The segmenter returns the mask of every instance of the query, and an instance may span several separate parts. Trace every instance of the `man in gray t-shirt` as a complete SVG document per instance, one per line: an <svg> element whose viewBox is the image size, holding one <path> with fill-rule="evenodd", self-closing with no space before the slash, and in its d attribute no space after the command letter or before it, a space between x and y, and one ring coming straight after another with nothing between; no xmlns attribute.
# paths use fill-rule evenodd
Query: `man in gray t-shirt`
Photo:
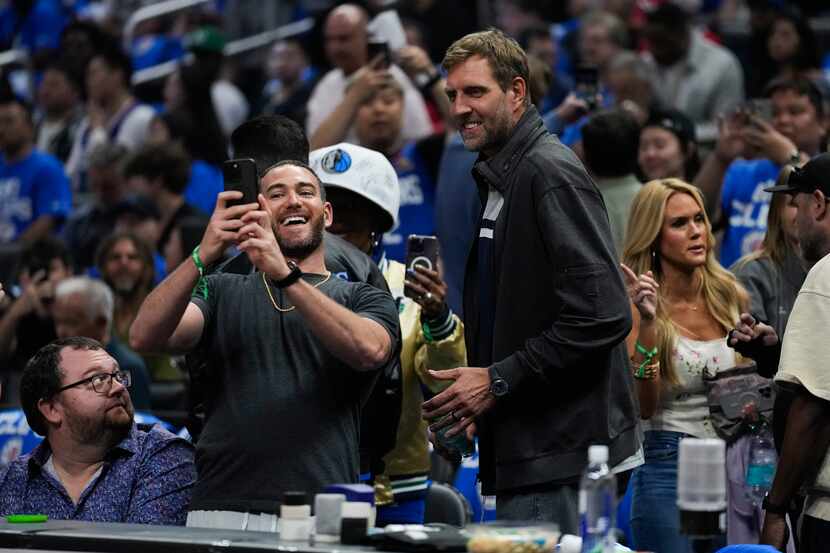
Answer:
<svg viewBox="0 0 830 553"><path fill-rule="evenodd" d="M331 483L357 481L359 412L379 371L396 349L398 317L392 297L364 283L351 283L332 277L325 267L322 231L332 220L331 207L322 196L319 180L312 170L300 162L283 162L270 169L261 180L259 203L227 207L226 202L242 197L238 192L221 192L213 216L197 251L150 294L142 306L131 330L131 344L138 350L188 351L198 346L205 349L216 362L205 426L197 447L198 479L190 509L251 512L272 511L285 490L297 490L315 493ZM259 271L248 275L223 274L201 277L204 267L219 259L222 251L233 242L244 252Z"/></svg>

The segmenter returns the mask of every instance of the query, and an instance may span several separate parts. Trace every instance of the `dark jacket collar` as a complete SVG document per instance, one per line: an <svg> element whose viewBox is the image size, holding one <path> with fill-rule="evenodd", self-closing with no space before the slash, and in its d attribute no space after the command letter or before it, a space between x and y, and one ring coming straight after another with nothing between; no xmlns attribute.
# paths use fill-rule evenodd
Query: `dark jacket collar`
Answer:
<svg viewBox="0 0 830 553"><path fill-rule="evenodd" d="M513 171L518 163L522 158L522 154L546 131L543 121L534 105L530 105L514 127L506 144L492 157L486 158L484 154L480 154L474 166L473 171L474 176L482 176L492 186L503 193L510 183L510 179L503 178Z"/></svg>
<svg viewBox="0 0 830 553"><path fill-rule="evenodd" d="M137 438L137 426L134 422L128 435L123 440L108 451L105 456L105 460L111 460L123 453L133 455L139 452L140 447ZM40 470L48 460L52 453L52 451L47 439L44 439L32 452L28 462L30 472L34 469Z"/></svg>

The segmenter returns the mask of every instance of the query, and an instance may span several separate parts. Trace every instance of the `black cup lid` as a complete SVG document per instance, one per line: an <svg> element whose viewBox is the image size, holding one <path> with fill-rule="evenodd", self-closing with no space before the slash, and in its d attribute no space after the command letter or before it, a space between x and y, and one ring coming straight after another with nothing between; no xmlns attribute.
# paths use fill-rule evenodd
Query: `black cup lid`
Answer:
<svg viewBox="0 0 830 553"><path fill-rule="evenodd" d="M284 491L282 504L286 506L295 506L304 505L308 504L307 497L307 493L300 491L289 491L285 492Z"/></svg>

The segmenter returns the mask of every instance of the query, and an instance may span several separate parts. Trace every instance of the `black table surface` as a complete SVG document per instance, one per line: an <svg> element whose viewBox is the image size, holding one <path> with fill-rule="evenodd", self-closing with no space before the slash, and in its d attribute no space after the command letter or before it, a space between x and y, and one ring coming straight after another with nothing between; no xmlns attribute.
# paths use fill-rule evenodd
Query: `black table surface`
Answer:
<svg viewBox="0 0 830 553"><path fill-rule="evenodd" d="M374 550L369 548L326 543L311 545L307 542L278 540L278 534L263 532L162 526L116 523L96 523L80 521L50 521L43 523L15 524L0 520L0 548L5 549L52 551L77 551L106 553L185 552L245 552L324 553L363 553Z"/></svg>

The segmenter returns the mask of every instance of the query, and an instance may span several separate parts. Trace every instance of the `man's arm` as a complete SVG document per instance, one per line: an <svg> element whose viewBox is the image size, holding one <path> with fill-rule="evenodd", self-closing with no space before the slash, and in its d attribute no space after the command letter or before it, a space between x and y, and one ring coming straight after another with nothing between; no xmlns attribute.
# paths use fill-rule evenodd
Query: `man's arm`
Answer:
<svg viewBox="0 0 830 553"><path fill-rule="evenodd" d="M533 184L546 191L537 199L537 222L544 240L548 259L560 260L556 284L551 291L559 300L561 308L551 327L538 336L529 338L522 349L494 364L494 368L507 382L511 391L519 390L528 378L554 381L564 368L587 367L592 359L605 359L609 350L626 339L633 325L628 295L615 259L609 224L601 198L582 167L568 160L562 160L557 167L558 177L572 183L553 187L544 184L545 179L551 179L538 168L534 171Z"/></svg>
<svg viewBox="0 0 830 553"><path fill-rule="evenodd" d="M183 439L176 438L163 445L143 462L141 473L135 480L135 487L131 492L132 497L129 510L123 522L143 524L185 525L192 488L197 480L192 445Z"/></svg>
<svg viewBox="0 0 830 553"><path fill-rule="evenodd" d="M795 495L808 476L814 474L822 462L830 444L830 403L802 390L793 402L787 418L783 445L773 485L768 497L768 502L777 506L786 506ZM785 515L767 511L760 542L782 549L785 544Z"/></svg>
<svg viewBox="0 0 830 553"><path fill-rule="evenodd" d="M193 260L189 257L170 275L151 292L141 305L137 316L130 329L130 347L139 352L185 352L195 347L201 336L205 324L204 316L199 308L190 302L191 292L201 276ZM199 257L204 265L208 266L219 260L226 247L237 238L236 232L242 225L239 216L253 208L253 204L241 205L226 208L226 202L231 199L241 199L242 193L238 191L226 191L219 194L215 209L199 247Z"/></svg>
<svg viewBox="0 0 830 553"><path fill-rule="evenodd" d="M296 283L286 288L286 296L303 316L309 326L327 350L351 367L357 370L367 371L376 369L387 362L393 349L392 337L388 331L378 322L351 311L328 297L315 287L301 279ZM380 295L384 293L373 289L369 292L367 284L367 293Z"/></svg>
<svg viewBox="0 0 830 553"><path fill-rule="evenodd" d="M47 214L48 215L41 215L36 219L19 235L18 240L24 243L31 243L46 237L50 235L55 226L55 217Z"/></svg>
<svg viewBox="0 0 830 553"><path fill-rule="evenodd" d="M331 353L356 370L374 370L385 364L394 348L392 335L397 335L397 331L388 331L380 323L352 311L334 301L312 285L301 279L284 289L287 297L305 319L309 327ZM271 216L264 196L259 194L260 209L246 213L242 218L243 226L239 231L240 236L248 236L239 245L239 249L247 254L255 266L267 276L274 280L281 280L288 276L290 270L275 238L271 223ZM383 293L366 285L362 292L370 301L374 293L388 300L392 315L387 324L398 325L396 312L391 296L385 298ZM357 311L362 311L359 305Z"/></svg>

